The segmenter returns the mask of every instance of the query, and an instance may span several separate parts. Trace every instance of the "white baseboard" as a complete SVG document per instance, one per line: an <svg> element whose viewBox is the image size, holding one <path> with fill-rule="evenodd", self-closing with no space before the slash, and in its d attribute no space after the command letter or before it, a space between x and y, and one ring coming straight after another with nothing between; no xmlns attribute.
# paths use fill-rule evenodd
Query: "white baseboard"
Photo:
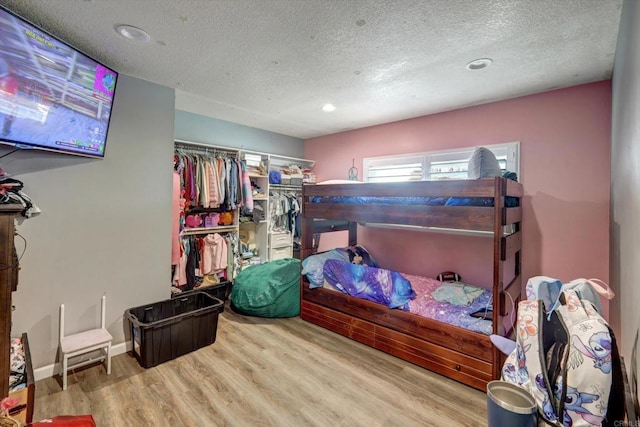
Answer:
<svg viewBox="0 0 640 427"><path fill-rule="evenodd" d="M55 363L40 368L34 369L34 380L36 381L47 378L52 377L60 372L60 363ZM112 357L131 351L131 341L126 342L114 345L111 348L111 355Z"/></svg>

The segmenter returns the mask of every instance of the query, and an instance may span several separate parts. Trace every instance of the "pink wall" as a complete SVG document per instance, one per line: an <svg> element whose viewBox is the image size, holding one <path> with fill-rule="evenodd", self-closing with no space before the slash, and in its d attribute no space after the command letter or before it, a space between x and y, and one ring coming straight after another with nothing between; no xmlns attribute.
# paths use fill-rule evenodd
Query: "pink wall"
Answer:
<svg viewBox="0 0 640 427"><path fill-rule="evenodd" d="M354 157L362 180L362 158L369 157L520 141L520 179L525 191L523 202L523 241L522 260L524 280L535 275L546 275L566 281L581 277L609 280L609 230L611 111L611 84L609 80L595 83L412 119L305 140L305 158L316 160L315 172L319 180L345 179ZM461 274L466 282L490 286L492 274L490 239L415 232L368 228L359 239L382 265L409 273L433 276L443 270L454 270Z"/></svg>

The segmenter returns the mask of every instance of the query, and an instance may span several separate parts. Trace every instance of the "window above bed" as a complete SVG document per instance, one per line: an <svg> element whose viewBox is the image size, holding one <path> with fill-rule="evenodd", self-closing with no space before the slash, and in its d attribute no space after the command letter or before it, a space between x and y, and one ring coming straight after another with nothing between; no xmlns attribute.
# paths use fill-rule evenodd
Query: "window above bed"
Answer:
<svg viewBox="0 0 640 427"><path fill-rule="evenodd" d="M379 157L363 158L364 181L373 183L388 182L423 181L449 179L467 179L467 168L469 159L477 146L458 149L444 150ZM483 147L490 149L496 157L503 173L507 171L514 172L519 175L519 141L501 144L483 145Z"/></svg>

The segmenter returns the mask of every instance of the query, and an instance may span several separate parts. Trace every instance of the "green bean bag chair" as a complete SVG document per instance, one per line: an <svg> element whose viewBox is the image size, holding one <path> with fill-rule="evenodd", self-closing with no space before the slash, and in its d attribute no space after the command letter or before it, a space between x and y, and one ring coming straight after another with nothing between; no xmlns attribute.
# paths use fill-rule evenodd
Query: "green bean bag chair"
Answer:
<svg viewBox="0 0 640 427"><path fill-rule="evenodd" d="M301 264L298 259L289 258L279 260L251 266L241 271L234 280L230 297L232 309L241 314L260 317L273 318L294 317L300 314L300 284Z"/></svg>

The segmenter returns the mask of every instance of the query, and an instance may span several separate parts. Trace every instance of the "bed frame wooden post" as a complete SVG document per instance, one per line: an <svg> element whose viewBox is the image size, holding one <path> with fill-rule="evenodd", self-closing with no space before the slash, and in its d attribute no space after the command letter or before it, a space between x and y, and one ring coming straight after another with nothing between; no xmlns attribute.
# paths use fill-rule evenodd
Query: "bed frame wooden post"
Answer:
<svg viewBox="0 0 640 427"><path fill-rule="evenodd" d="M357 223L355 222L349 222L348 227L348 245L351 246L356 246L357 244Z"/></svg>
<svg viewBox="0 0 640 427"><path fill-rule="evenodd" d="M502 178L495 178L495 196L494 207L495 211L494 226L494 306L493 333L514 338L515 324L517 320L517 306L521 298L522 287L521 268L521 248L522 244L521 229L521 204L523 193L522 186L510 180ZM492 375L495 380L500 377L502 365L507 357L494 347L493 352L493 359ZM513 258L513 273L508 277L509 282L505 285L505 274L504 267L507 260ZM506 197L517 197L520 201L517 207L507 208ZM512 229L510 235L504 235L504 225L511 225ZM505 326L505 322L509 318L508 330Z"/></svg>
<svg viewBox="0 0 640 427"><path fill-rule="evenodd" d="M504 336L504 313L501 303L503 287L503 271L502 254L503 220L504 222L503 214L505 199L505 193L504 180L496 178L494 182L494 195L494 219L493 244L493 334ZM494 346L492 350L493 357L492 378L497 379L500 375L502 364L501 352Z"/></svg>
<svg viewBox="0 0 640 427"><path fill-rule="evenodd" d="M313 231L313 218L302 217L301 234L301 258L302 260L309 256L313 254L315 250L314 246Z"/></svg>
<svg viewBox="0 0 640 427"><path fill-rule="evenodd" d="M314 253L313 228L313 217L304 215L304 205L307 201L305 188L310 184L303 184L302 191L302 209L303 215L301 215L301 237L300 260L303 260ZM303 293L304 285L304 276L301 275L300 286L300 305L301 311L304 303ZM300 317L303 318L302 311Z"/></svg>

